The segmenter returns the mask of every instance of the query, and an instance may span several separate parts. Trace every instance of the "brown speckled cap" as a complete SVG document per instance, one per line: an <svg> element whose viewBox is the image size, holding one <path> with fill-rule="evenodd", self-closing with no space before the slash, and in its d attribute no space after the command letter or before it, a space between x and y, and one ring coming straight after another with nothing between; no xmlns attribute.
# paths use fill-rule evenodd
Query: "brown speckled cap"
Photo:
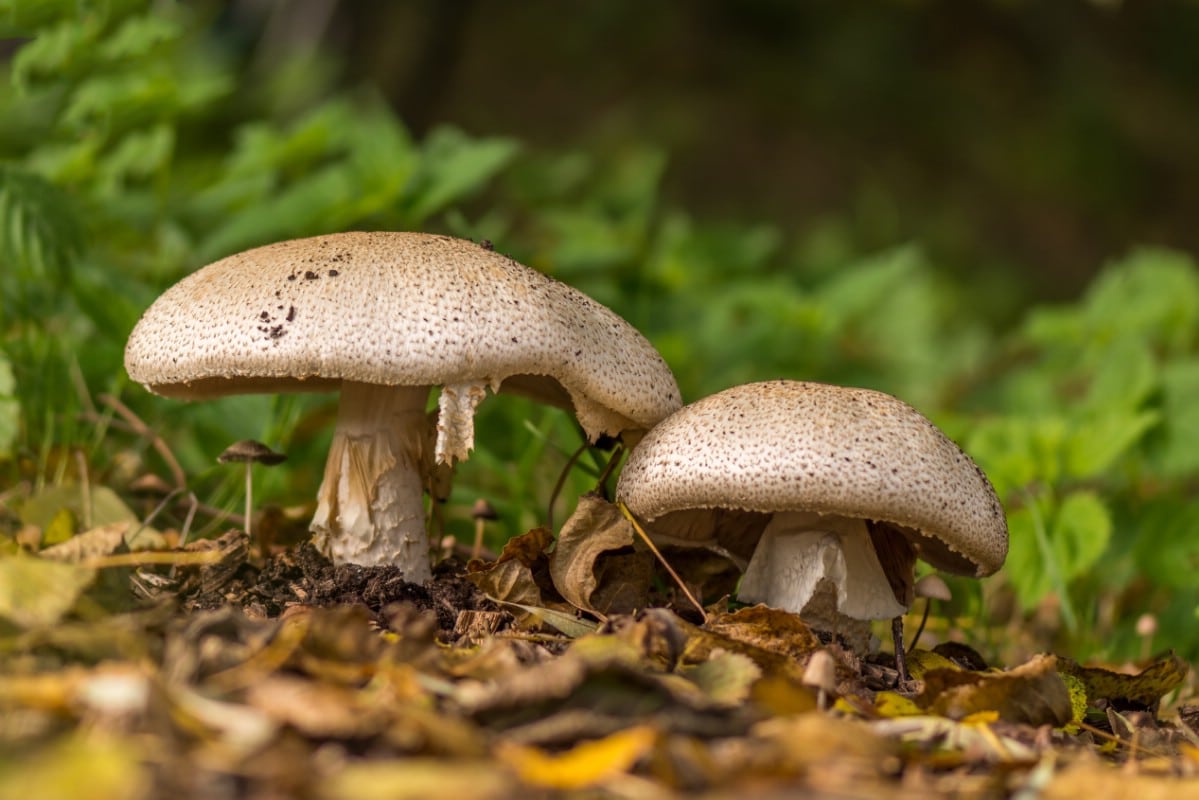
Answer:
<svg viewBox="0 0 1199 800"><path fill-rule="evenodd" d="M998 570L1006 557L1008 538L1005 516L991 484L971 458L914 408L885 393L808 382L774 381L734 387L688 405L654 427L631 453L618 483L617 496L635 513L648 521L687 509L722 508L761 512L806 511L892 523L912 538L922 558L938 568L961 574L988 575Z"/></svg>
<svg viewBox="0 0 1199 800"><path fill-rule="evenodd" d="M158 394L191 400L237 393L335 390L342 380L385 385L431 386L476 381L573 408L589 437L649 427L680 406L679 389L668 367L649 342L619 316L580 292L489 249L461 239L416 233L356 233L327 235L272 244L225 258L190 275L163 294L145 313L128 340L124 362L130 376Z"/></svg>

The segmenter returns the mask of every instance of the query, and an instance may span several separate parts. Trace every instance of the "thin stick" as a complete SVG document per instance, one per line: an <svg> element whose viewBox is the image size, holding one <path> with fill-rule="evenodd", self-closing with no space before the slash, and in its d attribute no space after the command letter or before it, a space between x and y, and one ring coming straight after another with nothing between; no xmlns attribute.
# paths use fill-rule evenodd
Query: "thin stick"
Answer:
<svg viewBox="0 0 1199 800"><path fill-rule="evenodd" d="M674 580L688 600L692 603L699 612L704 623L706 623L708 619L705 609L694 596L681 578L660 552L636 520L623 502L618 501L617 504L625 518L630 522L636 532Z"/></svg>
<svg viewBox="0 0 1199 800"><path fill-rule="evenodd" d="M75 454L80 483L83 524L84 530L91 530L93 526L93 505L88 466L82 450L75 450Z"/></svg>
<svg viewBox="0 0 1199 800"><path fill-rule="evenodd" d="M605 484L611 475L623 454L623 442L618 442L614 447L612 453L598 479L596 486L597 491L603 489ZM607 493L604 491L600 493L606 497Z"/></svg>
<svg viewBox="0 0 1199 800"><path fill-rule="evenodd" d="M547 527L550 531L554 530L553 523L553 512L554 506L559 495L564 486L566 480L569 473L589 444L585 439L583 443L569 457L560 474L557 481L554 486L549 499L547 509Z"/></svg>
<svg viewBox="0 0 1199 800"><path fill-rule="evenodd" d="M186 489L186 476L181 466L163 439L117 398L109 394L102 394L98 397L102 402L110 407L128 423L138 435L147 438L155 449L163 459L171 473L177 488Z"/></svg>
<svg viewBox="0 0 1199 800"><path fill-rule="evenodd" d="M906 651L910 653L914 651L925 627L930 614L932 598L926 598L926 604L918 627Z"/></svg>
<svg viewBox="0 0 1199 800"><path fill-rule="evenodd" d="M160 565L185 566L218 563L224 555L218 551L212 550L197 552L152 551L138 551L98 557L81 561L82 566L92 569L133 566Z"/></svg>

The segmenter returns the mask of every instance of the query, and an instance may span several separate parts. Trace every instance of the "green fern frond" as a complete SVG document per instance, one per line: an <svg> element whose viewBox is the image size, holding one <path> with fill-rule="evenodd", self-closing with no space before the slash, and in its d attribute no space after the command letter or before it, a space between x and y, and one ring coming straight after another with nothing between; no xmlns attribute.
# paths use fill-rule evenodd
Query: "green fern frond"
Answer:
<svg viewBox="0 0 1199 800"><path fill-rule="evenodd" d="M55 280L64 278L83 248L83 225L73 200L59 188L37 175L10 165L0 165L0 261L6 268L0 271L8 281Z"/></svg>

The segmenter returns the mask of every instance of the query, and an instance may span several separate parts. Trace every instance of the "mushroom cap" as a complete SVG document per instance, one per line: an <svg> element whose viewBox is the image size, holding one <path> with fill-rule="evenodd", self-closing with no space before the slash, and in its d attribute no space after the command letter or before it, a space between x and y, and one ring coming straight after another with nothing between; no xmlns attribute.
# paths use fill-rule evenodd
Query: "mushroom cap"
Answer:
<svg viewBox="0 0 1199 800"><path fill-rule="evenodd" d="M249 463L254 462L263 464L267 466L273 466L284 462L287 458L286 454L277 452L262 442L247 439L234 442L219 455L217 459L218 463L228 463L232 462Z"/></svg>
<svg viewBox="0 0 1199 800"><path fill-rule="evenodd" d="M694 509L735 509L754 512L807 511L890 523L911 538L921 558L939 568L959 574L988 575L1000 568L1006 556L1008 539L1005 515L990 482L971 458L915 409L887 393L815 383L780 380L734 387L688 405L654 427L629 455L618 484L617 496L634 513L651 522L667 514Z"/></svg>
<svg viewBox="0 0 1199 800"><path fill-rule="evenodd" d="M679 389L666 363L645 338L617 314L578 291L480 245L456 238L418 233L352 232L286 241L235 254L198 270L166 291L145 313L128 339L124 361L129 375L155 393L188 400L240 393L335 390L342 381L389 385L430 386L477 381L573 409L590 437L648 428L680 406Z"/></svg>

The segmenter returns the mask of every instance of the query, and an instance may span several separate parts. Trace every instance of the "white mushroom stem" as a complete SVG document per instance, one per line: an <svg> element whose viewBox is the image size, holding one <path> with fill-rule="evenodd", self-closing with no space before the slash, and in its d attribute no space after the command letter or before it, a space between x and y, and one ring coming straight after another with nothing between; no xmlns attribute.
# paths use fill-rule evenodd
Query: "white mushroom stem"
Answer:
<svg viewBox="0 0 1199 800"><path fill-rule="evenodd" d="M874 547L864 520L802 512L778 512L764 530L740 585L738 600L761 603L805 615L826 616L829 599L835 600L835 613L854 620L891 619L906 612L906 606L897 601ZM835 597L823 597L826 592Z"/></svg>
<svg viewBox="0 0 1199 800"><path fill-rule="evenodd" d="M484 383L469 382L445 385L440 393L435 452L435 463L452 465L456 461L464 461L474 446L474 416L476 408L486 395L486 387Z"/></svg>
<svg viewBox="0 0 1199 800"><path fill-rule="evenodd" d="M425 478L422 472L422 455L428 422L425 410L429 387L393 387L347 382L342 385L337 423L318 496L318 505L311 526L317 548L335 563L398 566L410 582L422 583L431 577L423 498Z"/></svg>

